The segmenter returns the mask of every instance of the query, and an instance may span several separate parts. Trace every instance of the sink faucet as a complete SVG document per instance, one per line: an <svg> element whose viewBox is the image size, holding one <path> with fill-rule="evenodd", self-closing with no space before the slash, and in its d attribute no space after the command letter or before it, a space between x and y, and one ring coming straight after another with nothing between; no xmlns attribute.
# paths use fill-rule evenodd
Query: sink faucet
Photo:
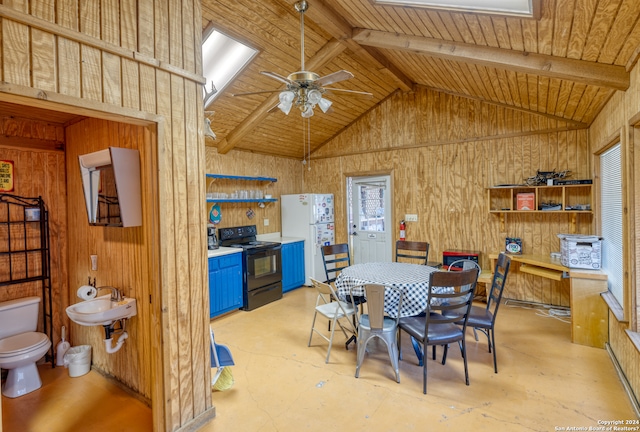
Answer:
<svg viewBox="0 0 640 432"><path fill-rule="evenodd" d="M116 301L118 302L122 300L123 296L120 290L114 287L108 286L103 286L97 288L98 291L103 290L110 290L111 292L111 301Z"/></svg>

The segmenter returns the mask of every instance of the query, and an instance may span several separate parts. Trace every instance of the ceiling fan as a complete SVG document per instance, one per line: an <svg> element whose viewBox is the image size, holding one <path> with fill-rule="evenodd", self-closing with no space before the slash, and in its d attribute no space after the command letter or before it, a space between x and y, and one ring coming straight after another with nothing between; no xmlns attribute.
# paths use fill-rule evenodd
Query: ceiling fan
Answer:
<svg viewBox="0 0 640 432"><path fill-rule="evenodd" d="M318 106L325 113L330 109L332 102L322 96L326 92L339 92L351 95L374 96L370 93L352 90L324 87L328 85L355 77L351 72L344 70L332 73L323 77L314 72L305 70L304 51L304 14L309 8L308 2L303 0L295 3L294 7L300 14L301 40L301 69L285 77L274 72L264 71L259 72L286 85L286 89L277 89L233 94L233 96L240 96L267 93L280 92L278 108L287 116L294 105L300 109L302 117L308 118L314 115L314 107Z"/></svg>

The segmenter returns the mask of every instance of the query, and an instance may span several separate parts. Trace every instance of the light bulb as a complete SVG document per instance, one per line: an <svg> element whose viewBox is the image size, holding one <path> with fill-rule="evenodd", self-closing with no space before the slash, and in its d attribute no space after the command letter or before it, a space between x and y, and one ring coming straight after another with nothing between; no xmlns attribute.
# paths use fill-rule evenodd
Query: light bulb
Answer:
<svg viewBox="0 0 640 432"><path fill-rule="evenodd" d="M307 105L304 111L302 111L301 116L304 118L309 118L314 115L313 107L311 105Z"/></svg>
<svg viewBox="0 0 640 432"><path fill-rule="evenodd" d="M318 103L318 105L323 112L324 113L326 113L329 109L331 107L332 103L330 100L323 98L322 97Z"/></svg>
<svg viewBox="0 0 640 432"><path fill-rule="evenodd" d="M307 97L308 95L308 102L315 106L321 99L322 95L320 91L316 89L312 89L314 90L309 91Z"/></svg>
<svg viewBox="0 0 640 432"><path fill-rule="evenodd" d="M290 105L293 101L295 97L295 93L291 91L282 91L279 95L279 99L281 103Z"/></svg>

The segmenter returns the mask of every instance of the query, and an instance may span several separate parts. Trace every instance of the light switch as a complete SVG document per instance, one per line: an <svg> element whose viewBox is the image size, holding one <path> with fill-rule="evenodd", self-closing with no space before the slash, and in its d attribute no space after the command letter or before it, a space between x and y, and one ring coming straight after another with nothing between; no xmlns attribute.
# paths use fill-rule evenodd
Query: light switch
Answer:
<svg viewBox="0 0 640 432"><path fill-rule="evenodd" d="M418 215L416 214L405 214L405 221L408 222L417 222L418 220Z"/></svg>
<svg viewBox="0 0 640 432"><path fill-rule="evenodd" d="M93 271L97 271L98 269L98 256L96 255L92 255L90 256L91 266L91 270Z"/></svg>
<svg viewBox="0 0 640 432"><path fill-rule="evenodd" d="M263 220L264 226L269 226L269 220L268 218L264 218Z"/></svg>

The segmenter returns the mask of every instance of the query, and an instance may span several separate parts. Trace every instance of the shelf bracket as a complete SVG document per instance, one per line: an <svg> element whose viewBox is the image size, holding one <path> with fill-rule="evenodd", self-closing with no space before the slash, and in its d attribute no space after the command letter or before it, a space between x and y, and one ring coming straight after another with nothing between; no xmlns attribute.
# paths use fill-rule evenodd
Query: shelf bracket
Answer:
<svg viewBox="0 0 640 432"><path fill-rule="evenodd" d="M502 232L506 232L505 221L505 217L506 219L505 213L501 213L503 212L499 213L500 225L500 231Z"/></svg>
<svg viewBox="0 0 640 432"><path fill-rule="evenodd" d="M577 231L577 215L576 213L572 213L571 215L570 222L570 232L571 234L575 234Z"/></svg>

